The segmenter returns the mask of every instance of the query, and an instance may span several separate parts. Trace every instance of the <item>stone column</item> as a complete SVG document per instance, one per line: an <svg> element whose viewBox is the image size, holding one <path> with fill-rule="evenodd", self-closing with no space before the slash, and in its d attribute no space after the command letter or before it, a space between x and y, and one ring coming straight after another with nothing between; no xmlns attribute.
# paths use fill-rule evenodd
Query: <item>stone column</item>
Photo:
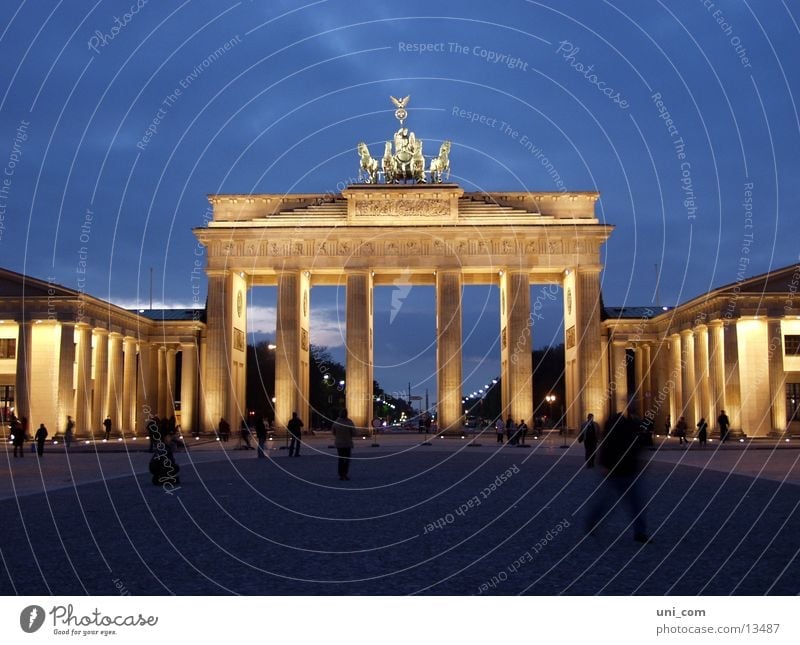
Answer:
<svg viewBox="0 0 800 645"><path fill-rule="evenodd" d="M530 277L527 271L505 271L501 277L501 351L503 414L505 418L510 415L517 424L522 418L528 422L532 419L533 411L532 365L531 342L532 333L530 295ZM566 401L557 402L556 408L566 410Z"/></svg>
<svg viewBox="0 0 800 645"><path fill-rule="evenodd" d="M645 400L644 375L646 367L644 362L643 345L637 342L634 346L634 392L630 394L635 400L636 405L635 410L636 414L640 417L644 414Z"/></svg>
<svg viewBox="0 0 800 645"><path fill-rule="evenodd" d="M76 324L77 332L77 372L76 395L76 412L75 416L76 432L90 438L94 436L96 429L92 422L91 407L92 390L91 369L92 349L91 344L91 328L85 323Z"/></svg>
<svg viewBox="0 0 800 645"><path fill-rule="evenodd" d="M59 372L58 415L57 424L59 431L63 434L66 429L67 421L67 416L75 416L74 364L75 360L75 326L68 323L61 323L61 330Z"/></svg>
<svg viewBox="0 0 800 645"><path fill-rule="evenodd" d="M123 342L121 334L115 332L109 333L109 369L108 392L108 413L111 419L114 428L120 428L122 424L123 396Z"/></svg>
<svg viewBox="0 0 800 645"><path fill-rule="evenodd" d="M612 340L611 383L614 394L614 412L621 413L625 410L628 402L627 379L627 370L628 364L626 348L627 342L618 340Z"/></svg>
<svg viewBox="0 0 800 645"><path fill-rule="evenodd" d="M309 337L308 320L309 276L299 271L281 272L278 277L275 371L275 401L276 427L283 431L295 410L307 426L311 423L308 414L308 389ZM347 382L347 395L351 397L350 388L350 375L348 371ZM358 376L356 380L353 387L358 387ZM352 365L348 357L347 369ZM348 329L348 353L350 333ZM348 306L351 297L348 292Z"/></svg>
<svg viewBox="0 0 800 645"><path fill-rule="evenodd" d="M607 408L606 393L603 386L602 359L602 350L600 338L600 282L599 278L600 268L578 268L575 282L576 320L576 335L578 355L578 383L580 419L585 419L588 413L593 413L597 422L602 426L607 416Z"/></svg>
<svg viewBox="0 0 800 645"><path fill-rule="evenodd" d="M694 340L693 333L691 329L681 331L681 361L682 383L682 397L683 407L679 414L685 417L686 422L690 431L695 427L696 420L695 415L695 389L696 385L695 378L694 355Z"/></svg>
<svg viewBox="0 0 800 645"><path fill-rule="evenodd" d="M98 328L94 330L94 342L95 346L94 355L95 374L94 383L94 391L92 421L94 427L101 428L104 420L108 414L108 371L109 366L108 349L108 330Z"/></svg>
<svg viewBox="0 0 800 645"><path fill-rule="evenodd" d="M230 339L231 331L226 322L225 309L230 298L226 288L226 271L207 271L208 278L207 297L207 344L206 353L207 359L203 369L205 377L203 389L205 416L203 423L210 428L216 428L221 417L227 415L229 383L228 363L231 343ZM228 419L234 428L237 424L235 419Z"/></svg>
<svg viewBox="0 0 800 645"><path fill-rule="evenodd" d="M177 351L174 346L170 346L166 352L166 408L165 413L168 418L175 413L174 406L176 387L176 359Z"/></svg>
<svg viewBox="0 0 800 645"><path fill-rule="evenodd" d="M640 390L640 415L643 416L650 405L653 398L654 389L653 385L654 377L654 367L652 361L652 347L650 343L641 343L638 347L638 353L641 353L642 375Z"/></svg>
<svg viewBox="0 0 800 645"><path fill-rule="evenodd" d="M167 368L166 347L162 345L158 348L157 367L158 390L157 409L156 415L162 419L166 417L168 384L167 381Z"/></svg>
<svg viewBox="0 0 800 645"><path fill-rule="evenodd" d="M729 321L724 328L724 343L725 393L726 413L729 418L731 431L742 431L741 412L741 397L738 352L738 339L737 326L734 321Z"/></svg>
<svg viewBox="0 0 800 645"><path fill-rule="evenodd" d="M679 418L683 413L684 406L681 361L682 354L681 339L679 333L674 333L669 337L670 347L670 356L668 372L669 382L672 386L671 390L670 407L671 427L674 428Z"/></svg>
<svg viewBox="0 0 800 645"><path fill-rule="evenodd" d="M437 371L438 411L438 423L440 431L460 431L462 424L462 309L462 279L460 271L448 271L437 271L436 280ZM505 381L502 387L506 387Z"/></svg>
<svg viewBox="0 0 800 645"><path fill-rule="evenodd" d="M132 429L136 434L145 433L145 421L156 414L157 398L156 387L157 379L153 377L157 360L157 356L149 342L140 341L138 352L137 400L136 427Z"/></svg>
<svg viewBox="0 0 800 645"><path fill-rule="evenodd" d="M373 369L372 336L373 332L372 299L373 288L371 273L367 272L347 273L346 280L346 381L345 390L347 407L350 417L358 428L368 428L373 412Z"/></svg>
<svg viewBox="0 0 800 645"><path fill-rule="evenodd" d="M711 321L708 325L709 393L708 421L709 429L714 428L721 410L726 409L725 392L724 336L723 322L718 321Z"/></svg>
<svg viewBox="0 0 800 645"><path fill-rule="evenodd" d="M197 355L197 343L181 343L181 357L181 427L184 435L191 435L196 429L196 416L197 384L198 380L197 375L198 366Z"/></svg>
<svg viewBox="0 0 800 645"><path fill-rule="evenodd" d="M15 386L15 414L19 419L26 418L28 422L28 433L32 432L30 392L31 374L32 336L32 322L19 322L18 329Z"/></svg>
<svg viewBox="0 0 800 645"><path fill-rule="evenodd" d="M137 361L136 348L136 339L127 335L124 339L123 388L122 419L121 427L116 428L125 433L131 433L135 431L136 417L136 387L137 383L136 374L136 365Z"/></svg>
<svg viewBox="0 0 800 645"><path fill-rule="evenodd" d="M710 413L709 408L710 404L709 385L708 328L704 325L698 325L694 331L694 362L696 387L695 404L694 408L695 412L695 424L698 423L700 418L705 418L708 423ZM689 429L692 430L697 426L694 426Z"/></svg>
<svg viewBox="0 0 800 645"><path fill-rule="evenodd" d="M787 424L787 417L785 384L786 376L783 361L783 345L781 319L769 319L768 325L769 392L771 405L771 434L778 436L785 434Z"/></svg>

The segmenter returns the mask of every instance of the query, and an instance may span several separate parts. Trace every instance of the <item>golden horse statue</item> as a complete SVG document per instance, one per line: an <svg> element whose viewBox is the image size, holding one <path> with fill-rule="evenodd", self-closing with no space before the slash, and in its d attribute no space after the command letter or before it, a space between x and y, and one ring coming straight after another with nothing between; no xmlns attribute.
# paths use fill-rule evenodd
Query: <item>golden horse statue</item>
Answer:
<svg viewBox="0 0 800 645"><path fill-rule="evenodd" d="M359 180L363 179L365 183L376 184L378 179L379 162L372 157L365 142L360 142L357 146L357 150L360 156Z"/></svg>
<svg viewBox="0 0 800 645"><path fill-rule="evenodd" d="M430 167L430 171L431 181L435 183L442 183L443 175L447 172L447 180L449 180L450 174L450 167L449 154L451 146L451 141L444 141L440 148L439 155L431 160Z"/></svg>

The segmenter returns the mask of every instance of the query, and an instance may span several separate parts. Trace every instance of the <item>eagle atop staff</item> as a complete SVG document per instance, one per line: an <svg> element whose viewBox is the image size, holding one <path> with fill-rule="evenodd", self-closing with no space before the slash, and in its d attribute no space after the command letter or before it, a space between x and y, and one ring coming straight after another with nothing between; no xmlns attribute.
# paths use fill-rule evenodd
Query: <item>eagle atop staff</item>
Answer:
<svg viewBox="0 0 800 645"><path fill-rule="evenodd" d="M396 118L400 121L401 127L407 115L406 107L410 99L410 94L401 99L397 99L395 96L390 96L391 101L393 102L396 107L395 114Z"/></svg>

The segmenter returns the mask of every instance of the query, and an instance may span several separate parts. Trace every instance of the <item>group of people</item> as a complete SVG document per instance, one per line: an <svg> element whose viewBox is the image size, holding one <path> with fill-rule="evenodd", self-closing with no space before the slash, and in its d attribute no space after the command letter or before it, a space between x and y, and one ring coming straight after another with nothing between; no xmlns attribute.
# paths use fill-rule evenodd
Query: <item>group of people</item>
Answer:
<svg viewBox="0 0 800 645"><path fill-rule="evenodd" d="M523 418L517 425L510 415L504 423L502 417L498 418L495 424L495 430L497 438L497 443L503 444L505 438L508 444L513 445L524 445L528 431L528 427Z"/></svg>
<svg viewBox="0 0 800 645"><path fill-rule="evenodd" d="M680 416L675 426L674 431L671 427L671 419L668 414L665 424L665 433L669 436L674 436L679 438L679 445L690 444L687 437L688 431L688 424L684 416ZM717 423L720 433L720 439L722 443L728 441L730 429L730 421L724 409L717 418ZM700 445L703 446L707 444L708 436L708 422L702 416L696 425L697 429L697 438Z"/></svg>
<svg viewBox="0 0 800 645"><path fill-rule="evenodd" d="M28 438L28 421L26 417L17 418L12 412L9 418L10 438L12 442L13 450L13 457L24 457L24 446L25 442ZM49 435L48 429L42 422L34 435L35 447L36 454L41 458L44 454L44 449L46 440Z"/></svg>

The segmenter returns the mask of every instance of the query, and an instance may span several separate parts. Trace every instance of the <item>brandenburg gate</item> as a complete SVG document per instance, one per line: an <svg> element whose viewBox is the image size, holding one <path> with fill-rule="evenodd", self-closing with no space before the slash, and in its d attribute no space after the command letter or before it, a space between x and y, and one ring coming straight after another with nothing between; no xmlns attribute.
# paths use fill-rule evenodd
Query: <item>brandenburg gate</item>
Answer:
<svg viewBox="0 0 800 645"><path fill-rule="evenodd" d="M478 284L498 285L501 294L498 332L500 336L503 415L530 421L534 408L532 382L532 337L535 325L530 296L532 284L559 284L563 290L566 361L567 423L573 428L590 411L601 421L606 414L600 318L600 249L614 227L599 223L595 211L598 192L520 192L472 193L444 180L445 170L449 175L449 143L445 141L426 174L421 142L403 127L407 98L395 102L401 128L394 134L394 155L388 141L381 169L364 144L359 144L364 182L348 186L339 194L230 194L209 196L214 219L193 231L207 252L208 295L204 392L204 422L213 425L222 417L238 421L245 414L246 332L247 289L258 286L277 286L275 397L276 427L285 427L293 411L309 420L310 289L317 285L338 285L346 289L346 405L355 425L366 428L373 414L373 286L403 283L435 286L436 314L438 417L440 431L456 430L462 423L462 286Z"/></svg>

